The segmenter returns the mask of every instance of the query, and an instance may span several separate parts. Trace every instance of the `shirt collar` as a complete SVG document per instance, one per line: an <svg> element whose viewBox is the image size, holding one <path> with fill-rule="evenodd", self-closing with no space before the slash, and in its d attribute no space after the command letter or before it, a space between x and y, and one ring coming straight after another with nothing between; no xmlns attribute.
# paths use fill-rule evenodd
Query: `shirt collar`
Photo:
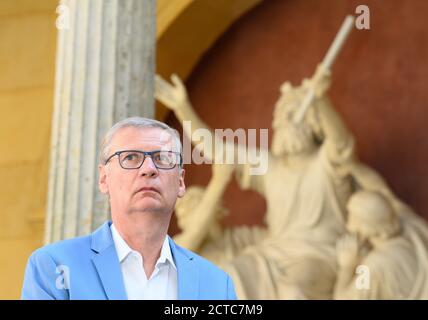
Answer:
<svg viewBox="0 0 428 320"><path fill-rule="evenodd" d="M132 252L134 251L126 242L119 233L115 227L113 222L110 227L112 235L113 240L115 245L119 260L121 264L125 258ZM168 261L176 270L176 266L173 259L169 243L168 236L166 236L162 246L160 257L158 259L156 265Z"/></svg>

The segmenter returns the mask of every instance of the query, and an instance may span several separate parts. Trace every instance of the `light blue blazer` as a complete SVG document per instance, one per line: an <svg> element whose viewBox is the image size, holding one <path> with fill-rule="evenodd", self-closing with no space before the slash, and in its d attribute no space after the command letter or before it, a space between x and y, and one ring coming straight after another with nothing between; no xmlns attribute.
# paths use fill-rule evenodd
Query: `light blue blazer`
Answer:
<svg viewBox="0 0 428 320"><path fill-rule="evenodd" d="M114 299L118 300L127 298L120 265L110 229L111 221L105 223L90 235L62 241L45 246L33 252L28 261L22 291L22 299ZM233 283L230 277L223 271L204 258L175 244L173 240L168 236L171 250L177 269L178 300L214 299L236 299Z"/></svg>

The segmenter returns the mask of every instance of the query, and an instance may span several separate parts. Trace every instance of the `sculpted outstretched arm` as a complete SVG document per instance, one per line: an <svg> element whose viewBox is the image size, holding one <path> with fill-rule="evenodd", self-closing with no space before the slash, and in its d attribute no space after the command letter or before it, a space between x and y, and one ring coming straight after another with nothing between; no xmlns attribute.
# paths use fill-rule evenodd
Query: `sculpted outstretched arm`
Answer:
<svg viewBox="0 0 428 320"><path fill-rule="evenodd" d="M330 100L326 95L319 100L319 115L322 129L325 135L325 142L327 145L327 150L330 160L337 162L344 161L341 159L348 159L348 153L353 152L353 137L338 113L333 108Z"/></svg>
<svg viewBox="0 0 428 320"><path fill-rule="evenodd" d="M313 88L315 92L315 97L313 101L313 108L311 108L306 116L311 125L320 128L324 137L324 143L328 153L329 160L336 164L340 164L346 162L353 154L354 149L353 145L354 140L351 133L336 110L334 108L331 101L328 96L327 93L331 83L331 73L320 64L317 68L315 75L310 79L304 79L302 86L307 89Z"/></svg>
<svg viewBox="0 0 428 320"><path fill-rule="evenodd" d="M157 100L173 111L177 118L182 123L184 132L195 145L198 141L191 140L195 137L194 132L200 129L207 129L213 132L206 123L196 114L188 97L187 91L182 81L177 75L173 74L171 77L171 84L158 75L156 75L155 82L155 96ZM211 150L207 149L205 150L201 150L206 158L211 160L215 158ZM189 121L190 126L185 124L184 121Z"/></svg>
<svg viewBox="0 0 428 320"><path fill-rule="evenodd" d="M198 206L194 210L192 214L194 218L191 221L181 233L174 237L174 240L180 245L192 251L197 251L208 234L209 230L216 222L218 211L220 207L222 197L231 178L233 170L233 165L226 165L213 165L213 174L211 179Z"/></svg>
<svg viewBox="0 0 428 320"><path fill-rule="evenodd" d="M182 122L185 133L203 156L212 163L234 163L238 181L244 188L251 187L250 180L257 180L257 173L264 172L267 166L267 150L263 150L256 147L249 147L246 145L234 143L234 136L230 140L227 136L225 142L222 136L216 136L213 131L195 112L190 102L185 86L178 76L172 75L171 80L172 84L166 81L158 75L156 77L155 95L158 100L174 112L178 119ZM202 138L206 142L206 137L202 137L198 133L202 133L208 129L212 138L209 144L201 143ZM241 162L241 158L247 159L246 163ZM222 148L215 148L222 145ZM235 133L229 129L232 134ZM220 161L225 159L225 162ZM250 171L250 176L247 172Z"/></svg>

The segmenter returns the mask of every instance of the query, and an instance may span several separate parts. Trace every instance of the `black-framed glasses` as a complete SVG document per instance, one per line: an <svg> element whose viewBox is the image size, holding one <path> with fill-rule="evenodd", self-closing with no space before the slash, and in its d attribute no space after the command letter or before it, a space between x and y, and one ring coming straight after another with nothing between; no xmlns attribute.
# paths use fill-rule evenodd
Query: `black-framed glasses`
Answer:
<svg viewBox="0 0 428 320"><path fill-rule="evenodd" d="M182 157L179 152L158 150L148 152L139 150L121 150L123 151L118 151L111 155L105 162L106 165L114 156L118 156L120 166L124 169L139 169L143 164L147 156L150 156L155 166L159 169L163 169L167 170L172 169L177 165L182 166Z"/></svg>

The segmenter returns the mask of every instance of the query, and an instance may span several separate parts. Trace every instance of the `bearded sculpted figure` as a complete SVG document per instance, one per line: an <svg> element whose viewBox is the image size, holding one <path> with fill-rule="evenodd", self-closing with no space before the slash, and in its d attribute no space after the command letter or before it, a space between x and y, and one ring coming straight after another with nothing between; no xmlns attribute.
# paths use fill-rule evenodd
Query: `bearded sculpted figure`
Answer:
<svg viewBox="0 0 428 320"><path fill-rule="evenodd" d="M352 179L345 169L353 158L354 144L352 136L333 107L325 92L330 84L330 73L319 65L317 72L316 98L302 122L296 124L294 117L308 87L314 84L309 80L304 80L300 86L294 88L288 81L282 85L279 99L274 109L272 149L268 150L263 149L251 150L236 145L236 158L239 152L247 152L248 157L257 154L266 154L259 159L268 159L267 173L263 175L254 175L251 170L255 165L253 161L240 165L236 160L233 168L237 180L243 189L252 189L260 193L267 201L266 224L266 234L262 237L252 237L258 240L254 243L246 243L246 247L224 261L223 266L234 279L238 296L245 299L306 298L328 298L332 295L336 266L335 241L345 230L345 206L353 190ZM158 76L156 83L156 96L158 100L174 111L180 121L191 121L191 132L185 132L192 139L194 130L208 127L198 116L191 105L184 85L176 75L172 77L173 86ZM218 159L212 149L203 150L205 157L212 159ZM191 141L195 144L199 141Z"/></svg>

